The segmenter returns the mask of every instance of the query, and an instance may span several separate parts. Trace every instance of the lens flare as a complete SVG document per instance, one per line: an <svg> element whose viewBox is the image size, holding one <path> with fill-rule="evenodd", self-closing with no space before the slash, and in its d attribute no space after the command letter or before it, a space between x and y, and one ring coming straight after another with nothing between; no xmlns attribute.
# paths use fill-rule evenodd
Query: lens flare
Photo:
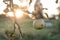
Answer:
<svg viewBox="0 0 60 40"><path fill-rule="evenodd" d="M9 12L5 15L7 16L12 17L14 17L14 16L13 12Z"/></svg>
<svg viewBox="0 0 60 40"><path fill-rule="evenodd" d="M48 10L46 11L46 10L43 10L43 12L46 12L48 14L48 16L57 15L59 14L57 10L57 7L59 6L60 0L59 0L59 3L58 4L55 3L56 0L40 0L41 3L42 3L43 6L43 8L47 8ZM34 7L37 0L32 0L32 2L29 4L30 0L13 0L13 3L18 5L19 7L27 7L27 9L31 13L34 11ZM3 11L6 8L7 5L3 3L3 0L0 0L0 14L3 14ZM23 14L23 11L19 10L16 11L16 15L17 15L17 17L20 17ZM7 14L11 16L13 14L10 11L9 14ZM11 13L11 14L10 14ZM30 16L31 16L31 15Z"/></svg>
<svg viewBox="0 0 60 40"><path fill-rule="evenodd" d="M19 10L16 10L15 13L16 18L19 18L23 16L23 11ZM13 17L14 17L14 12L8 12L6 15L6 16Z"/></svg>
<svg viewBox="0 0 60 40"><path fill-rule="evenodd" d="M18 18L22 17L24 12L21 10L16 10L15 14L17 18Z"/></svg>

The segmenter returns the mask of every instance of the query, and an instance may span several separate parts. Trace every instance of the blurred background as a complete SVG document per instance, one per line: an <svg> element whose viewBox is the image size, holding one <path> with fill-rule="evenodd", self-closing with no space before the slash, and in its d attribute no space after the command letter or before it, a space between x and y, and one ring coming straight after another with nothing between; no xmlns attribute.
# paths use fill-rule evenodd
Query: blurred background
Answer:
<svg viewBox="0 0 60 40"><path fill-rule="evenodd" d="M10 36L11 34L14 30L14 21L17 20L16 21L20 27L21 28L22 36L22 40L60 40L60 0L0 0L0 40L19 40L19 33L17 25L16 27L15 31L16 30L13 36ZM15 19L13 18L17 18Z"/></svg>

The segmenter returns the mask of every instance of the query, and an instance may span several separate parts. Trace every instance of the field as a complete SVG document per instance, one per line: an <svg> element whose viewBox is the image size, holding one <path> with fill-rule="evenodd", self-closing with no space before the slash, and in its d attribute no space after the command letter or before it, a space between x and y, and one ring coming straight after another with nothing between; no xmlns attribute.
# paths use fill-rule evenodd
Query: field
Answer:
<svg viewBox="0 0 60 40"><path fill-rule="evenodd" d="M33 26L33 20L29 19L25 19L20 23L19 21L19 24L21 27L22 32L23 36L23 40L60 40L60 33L58 29L60 28L58 28L59 26L58 27L59 21L57 20L46 20L52 22L53 24L53 26L49 27L44 27L43 29L39 30L35 29ZM5 30L7 30L11 32L13 31L13 25L14 27L13 22L13 21L9 19L4 18L0 18L0 40L6 40L5 36L4 38L5 32ZM16 29L15 40L18 40L18 33L19 35L18 29Z"/></svg>

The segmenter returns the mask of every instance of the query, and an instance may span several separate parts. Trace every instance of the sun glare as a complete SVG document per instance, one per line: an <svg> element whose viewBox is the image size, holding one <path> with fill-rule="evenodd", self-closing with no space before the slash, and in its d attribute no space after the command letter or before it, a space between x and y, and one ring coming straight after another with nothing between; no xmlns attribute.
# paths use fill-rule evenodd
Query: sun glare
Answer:
<svg viewBox="0 0 60 40"><path fill-rule="evenodd" d="M22 17L23 15L23 11L20 10L16 10L15 12L15 16L18 18ZM14 13L13 12L9 12L8 11L7 16L12 17L14 17Z"/></svg>
<svg viewBox="0 0 60 40"><path fill-rule="evenodd" d="M52 14L57 15L58 15L58 12L57 7L60 5L55 3L56 0L41 0L40 2L42 3L43 7L43 8L47 8L48 10L47 11L45 10L42 11L45 12L49 15L48 16L54 15ZM29 5L30 0L21 0L23 1L19 0L13 0L13 3L19 5L17 6L22 6L23 7L27 6L27 9L31 14L34 10L34 6L36 2L36 0L32 0L31 4ZM4 14L3 11L5 9L7 5L3 3L3 0L0 0L0 14ZM16 10L16 14L15 12L17 18L22 16L23 15L23 11L21 10ZM13 13L9 12L8 15L13 16ZM30 16L31 16L31 15L30 14Z"/></svg>
<svg viewBox="0 0 60 40"><path fill-rule="evenodd" d="M14 16L13 12L9 12L8 11L7 16L11 17L15 17Z"/></svg>
<svg viewBox="0 0 60 40"><path fill-rule="evenodd" d="M19 18L23 16L23 11L19 10L16 10L15 14L17 18Z"/></svg>

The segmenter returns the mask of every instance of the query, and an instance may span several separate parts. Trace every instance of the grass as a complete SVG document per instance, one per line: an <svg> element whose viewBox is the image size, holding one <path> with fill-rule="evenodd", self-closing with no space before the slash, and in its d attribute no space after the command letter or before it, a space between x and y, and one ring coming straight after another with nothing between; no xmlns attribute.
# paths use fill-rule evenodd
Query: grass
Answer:
<svg viewBox="0 0 60 40"><path fill-rule="evenodd" d="M19 21L19 26L20 24L21 28L23 35L23 40L60 40L59 36L60 38L60 35L58 34L55 35L53 32L55 31L58 32L57 25L57 21L52 20L51 22L55 25L53 26L48 28L44 28L40 30L38 30L34 29L33 24L32 26L33 20L29 19L25 19L20 23ZM3 37L5 36L1 36L4 34L5 30L13 31L13 21L9 19L3 19L1 20L0 21L0 34L3 34L0 36L0 40L7 40ZM19 33L17 28L16 31L16 36L15 40L18 40L18 35ZM3 21L2 22L2 20L3 20Z"/></svg>

